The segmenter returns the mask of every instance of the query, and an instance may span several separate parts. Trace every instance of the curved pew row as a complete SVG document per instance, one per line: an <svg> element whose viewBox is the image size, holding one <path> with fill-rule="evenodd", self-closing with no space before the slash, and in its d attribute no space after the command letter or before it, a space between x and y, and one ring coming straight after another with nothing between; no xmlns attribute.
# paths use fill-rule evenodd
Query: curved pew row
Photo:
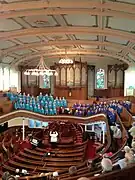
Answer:
<svg viewBox="0 0 135 180"><path fill-rule="evenodd" d="M106 135L108 146L107 144L107 149L111 144L111 138L109 128L108 121L105 114L102 114L94 115L90 117L83 117L67 116L63 116L65 115L59 116L60 115L56 116L44 116L44 115L32 112L30 112L22 110L20 110L6 114L2 116L0 116L0 123L3 123L15 118L16 117L24 117L28 118L37 119L40 121L46 121L44 122L54 121L58 121L78 123L86 123L84 124L92 122L104 121L106 123L107 127L107 137ZM63 147L65 146L63 145L58 145L58 147L64 146Z"/></svg>
<svg viewBox="0 0 135 180"><path fill-rule="evenodd" d="M11 164L16 166L17 165L22 166L22 164L16 163L18 164L11 162L13 161L10 162ZM46 168L42 168L42 172L48 170ZM31 166L26 166L30 169L31 169ZM23 159L19 159L21 161L25 161ZM36 166L35 169L38 169ZM86 170L87 171L88 171L87 167ZM53 169L51 170L56 170L54 169ZM43 154L42 153L42 155L43 155ZM74 158L74 160L75 160L75 159ZM40 162L40 164L41 164L41 163ZM45 165L46 165L46 164L45 163ZM50 169L49 168L49 170L50 170Z"/></svg>
<svg viewBox="0 0 135 180"><path fill-rule="evenodd" d="M63 179L67 180L65 179L69 180L72 179L76 179L80 177L86 175L84 176L90 177L97 173L100 173L101 172L101 168L99 165L100 169L98 171L94 172L90 172L88 168L89 167L84 167L80 169L78 169L77 175L73 177L70 177L68 173L65 173L64 174L61 172L59 172L63 174L61 175L60 175L59 179ZM126 135L126 131L123 125L120 120L119 116L117 116L117 124L118 122L121 126L122 129L123 127L122 132L122 137L126 137L124 138L128 137ZM34 177L37 179L38 177L39 179L42 177L38 176L36 176L32 177L29 177L29 179L34 179ZM117 154L116 154L112 156L114 157L112 158L116 157ZM40 158L39 156L38 159ZM65 171L67 172L67 170Z"/></svg>
<svg viewBox="0 0 135 180"><path fill-rule="evenodd" d="M127 110L127 109L123 107L122 109L123 109L121 114L120 115L122 122L125 127L130 127L133 122L133 118L130 112L128 111Z"/></svg>
<svg viewBox="0 0 135 180"><path fill-rule="evenodd" d="M122 139L121 137L122 141L121 146L117 152L112 155L111 159L113 160L117 158L117 154L126 146L128 138L128 134L121 120L121 119L117 113L116 114L117 121L120 125L122 134Z"/></svg>
<svg viewBox="0 0 135 180"><path fill-rule="evenodd" d="M19 164L14 163L11 161L9 162L13 165L23 166L21 165L23 164L21 164L17 163ZM19 161L24 161L24 159L20 158L21 159L18 158ZM42 171L46 171L45 167L44 170L42 167ZM26 166L29 168L31 168L31 166ZM44 164L40 163L38 164L42 164L42 165ZM36 169L38 169L37 166ZM56 169L51 169L54 170ZM43 155L42 153L41 155ZM33 163L33 162L32 161L32 163ZM45 165L46 165L46 164L45 163ZM87 169L86 170L87 172Z"/></svg>
<svg viewBox="0 0 135 180"><path fill-rule="evenodd" d="M32 158L30 163L27 163L28 159L28 156L25 161L24 158L25 157L19 155L14 157L16 158L18 162L14 162L13 160L9 160L9 164L13 166L11 167L23 167L27 169L29 169L29 171L35 171L35 169L39 171L37 172L44 172L48 171L48 169L45 165L53 166L54 163L54 166L55 167L57 161L57 166L58 167L62 165L59 165L59 162L62 162L58 160L59 156L61 158L66 158L67 156L68 160L70 156L72 158L75 160L69 161L72 162L68 165L77 165L78 162L76 163L77 162L71 163L76 160L82 162L84 158L84 151L86 144L86 142L81 145L82 144L68 145L58 145L58 148L67 148L65 147L70 148L70 151L63 151L63 153L57 153L51 155L54 159L55 161L57 156L57 160L56 162L53 163L51 162L47 165L45 161L44 165L43 163L35 163L35 165L33 166L29 165L32 163L33 165L33 157L31 156ZM4 115L4 117L0 117L0 119L2 122L7 120L7 118L9 119L13 117L21 117L19 116L28 117L32 115L34 118L39 119L40 116L40 120L45 121L50 120L60 120L60 121L64 119L65 122L69 121L74 122L74 121L83 123L84 122L92 122L99 121L99 119L105 121L106 123L107 124L106 117L104 114L97 115L89 118L81 118L69 116L62 116L46 117L35 113L31 113L27 112L23 111L18 111L10 113L8 115ZM108 133L108 134L107 138L109 139L108 144L109 144L108 147L110 146L111 142L110 138L110 134ZM41 153L37 152L39 153L35 155L39 156L40 155L41 160L45 152ZM26 155L26 152L30 150L25 148L23 156L24 155ZM49 167L49 171L53 171L56 169L54 168L50 169ZM7 163L5 167L4 165L4 169L8 168L9 170ZM39 165L44 166L44 169L43 166L40 170ZM31 150L31 153L35 153L34 150ZM63 162L62 164L63 170L65 170L65 168L63 166ZM67 169L67 161L66 163L66 171ZM109 132L109 127L107 126L108 130L108 132ZM73 153L71 150L72 147ZM27 153L27 154L30 153L30 152ZM78 159L74 159L76 158L78 158ZM45 119L47 118L47 120ZM76 148L76 152L75 150ZM57 169L58 171L58 168Z"/></svg>
<svg viewBox="0 0 135 180"><path fill-rule="evenodd" d="M125 180L129 179L127 180L134 180L135 172L135 165L131 165L126 168L122 170L116 170L109 173L103 174L96 177L90 177L90 180L115 180L113 179L117 180L121 180L121 179Z"/></svg>
<svg viewBox="0 0 135 180"><path fill-rule="evenodd" d="M122 123L120 118L116 112L117 118L116 122L120 124L121 129L122 133L122 142L120 147L116 153L115 153L110 157L113 163L115 163L117 159L117 155L124 147L127 143L128 135L127 137L127 132L123 124ZM93 172L89 172L91 171L87 169L89 168L87 167L85 167L86 172L83 173L82 176L85 177L91 177L95 174L101 174L102 169L101 166L100 162L99 162L95 165L97 168L97 170ZM59 179L61 180L65 179L63 180L70 180L80 178L81 176L81 174L78 174L78 171L76 176L72 177L70 177L69 173L66 173L59 176ZM86 171L88 170L88 172Z"/></svg>
<svg viewBox="0 0 135 180"><path fill-rule="evenodd" d="M96 174L96 172L89 172L89 169L86 167L82 167L84 168L79 169L77 175L78 176L76 176L73 178L74 177L69 177L68 173L66 178L66 174L64 174L63 173L65 172L62 173L62 171L59 171L59 173L61 173L63 174L62 176L62 178L60 174L60 177L61 179L76 179L76 178L80 177L80 176L85 174L85 176L90 177L94 175L92 174ZM33 167L35 168L34 171L32 167L28 165L29 166L27 166L30 171L29 172L32 170L33 174L35 173L35 170L38 170L38 172L46 172L47 169L45 168L41 168L41 170L39 170L39 166ZM24 168L24 164L18 163L14 163L11 161L10 163L14 166L16 167L17 166L21 167L23 165ZM57 170L55 168L51 169L49 167L49 171ZM102 171L101 170L100 168L97 172L98 173ZM37 179L38 178L40 179L41 177L36 176L35 178ZM123 136L122 134L123 137L125 133L124 134L124 130L122 131L123 133L122 132ZM33 179L35 177L29 177ZM42 152L41 156L44 154ZM36 156L36 157L41 158L38 156ZM67 169L64 170L67 172ZM24 150L27 151L27 149ZM23 160L21 159L20 159L21 161ZM33 149L32 151L34 151ZM39 155L39 153L37 154ZM46 167L46 164L45 165Z"/></svg>

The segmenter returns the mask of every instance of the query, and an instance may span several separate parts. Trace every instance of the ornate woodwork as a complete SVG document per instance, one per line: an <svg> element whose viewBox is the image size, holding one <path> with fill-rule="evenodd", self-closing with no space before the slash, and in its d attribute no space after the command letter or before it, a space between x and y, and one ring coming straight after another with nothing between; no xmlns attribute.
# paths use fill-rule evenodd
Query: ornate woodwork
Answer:
<svg viewBox="0 0 135 180"><path fill-rule="evenodd" d="M88 69L87 67L87 63L82 63L81 61L79 62L75 61L74 64L57 64L55 63L54 67L58 73L58 76L56 77L55 86L61 86L66 87L64 86L73 87L78 87L87 86L87 73Z"/></svg>
<svg viewBox="0 0 135 180"><path fill-rule="evenodd" d="M85 63L81 62L81 58L80 61L74 61L74 63L72 64L55 64L53 68L58 72L58 76L56 76L55 81L55 96L63 96L69 99L87 99L87 94L88 94L87 90L88 84L88 68L87 63Z"/></svg>
<svg viewBox="0 0 135 180"><path fill-rule="evenodd" d="M124 72L128 67L128 65L126 64L117 64L113 65L108 65L108 69L107 78L108 79L107 84L108 88L124 88Z"/></svg>

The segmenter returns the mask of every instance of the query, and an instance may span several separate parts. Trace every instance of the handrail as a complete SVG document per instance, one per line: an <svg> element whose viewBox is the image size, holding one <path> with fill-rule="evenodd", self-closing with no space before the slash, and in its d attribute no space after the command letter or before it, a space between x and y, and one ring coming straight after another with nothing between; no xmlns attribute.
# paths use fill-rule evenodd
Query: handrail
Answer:
<svg viewBox="0 0 135 180"><path fill-rule="evenodd" d="M78 117L70 115L57 115L53 116L45 115L33 112L25 110L19 110L15 111L5 114L1 116L0 117L0 124L6 122L10 119L10 120L16 117L23 117L36 119L40 121L53 121L51 120L58 121L67 121L67 118L69 122L73 120L78 123L83 123L85 119L86 124L90 119L93 123L93 121L98 119L96 118L99 117L101 118L101 121L105 121L106 123L106 115L104 114L99 114L87 117ZM61 117L62 119L62 120L60 119Z"/></svg>
<svg viewBox="0 0 135 180"><path fill-rule="evenodd" d="M40 114L36 113L23 110L17 110L19 111L14 111L4 115L0 116L0 123L6 122L16 117L22 117L31 118L41 121L63 121L68 122L66 121L77 123L86 123L84 124L97 121L104 121L106 123L107 127L107 134L108 132L107 137L108 141L107 148L110 147L111 143L111 138L109 128L108 122L107 118L105 114L98 114L93 116L87 117L80 117L72 116L68 115L70 116L61 115L51 116L47 116Z"/></svg>
<svg viewBox="0 0 135 180"><path fill-rule="evenodd" d="M123 131L122 132L122 136L123 140L125 137L126 139L121 148L115 153L111 156L111 159L114 159L120 151L124 148L127 143L128 135L126 130L118 114L116 112L117 119L121 126Z"/></svg>
<svg viewBox="0 0 135 180"><path fill-rule="evenodd" d="M104 121L106 123L107 127L107 134L108 148L111 144L111 138L108 122L107 118L105 114L99 114L88 117L79 117L68 115L58 115L52 116L44 115L37 113L29 111L23 110L16 110L18 111L14 111L1 116L0 117L0 124L8 121L12 119L17 117L32 118L36 120L43 121L61 121L68 122L66 121L70 122L79 123L84 123L84 121L86 125L86 123Z"/></svg>

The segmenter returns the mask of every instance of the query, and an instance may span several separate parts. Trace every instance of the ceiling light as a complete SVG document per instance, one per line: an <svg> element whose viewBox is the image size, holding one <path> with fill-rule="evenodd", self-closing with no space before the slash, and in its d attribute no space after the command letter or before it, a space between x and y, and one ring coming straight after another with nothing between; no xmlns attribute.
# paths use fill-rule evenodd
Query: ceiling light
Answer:
<svg viewBox="0 0 135 180"><path fill-rule="evenodd" d="M59 62L61 64L73 64L73 60L69 58L68 59L66 48L65 50L65 57L60 59Z"/></svg>
<svg viewBox="0 0 135 180"><path fill-rule="evenodd" d="M48 68L44 61L43 57L43 55L40 59L39 63L36 68L32 69L27 69L24 73L24 75L41 76L45 76L44 75L50 76L54 76L52 75L57 76L58 74L56 70L51 70L53 69Z"/></svg>

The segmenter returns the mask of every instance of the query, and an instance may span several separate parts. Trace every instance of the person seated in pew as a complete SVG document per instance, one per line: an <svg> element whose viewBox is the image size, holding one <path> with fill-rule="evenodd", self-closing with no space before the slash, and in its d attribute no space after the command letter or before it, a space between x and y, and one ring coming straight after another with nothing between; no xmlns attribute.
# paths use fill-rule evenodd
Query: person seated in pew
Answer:
<svg viewBox="0 0 135 180"><path fill-rule="evenodd" d="M71 166L69 169L69 174L70 176L74 176L77 175L77 170L76 166Z"/></svg>
<svg viewBox="0 0 135 180"><path fill-rule="evenodd" d="M12 175L11 175L5 180L17 180L17 178Z"/></svg>
<svg viewBox="0 0 135 180"><path fill-rule="evenodd" d="M113 138L117 139L121 139L122 137L122 133L119 127L117 126L110 126L111 129L113 133Z"/></svg>
<svg viewBox="0 0 135 180"><path fill-rule="evenodd" d="M135 141L133 141L131 145L132 148L131 149L135 157Z"/></svg>
<svg viewBox="0 0 135 180"><path fill-rule="evenodd" d="M127 167L127 162L125 157L125 153L120 152L122 153L120 154L119 152L118 157L118 158L117 162L113 164L113 167L117 166L118 169L123 169Z"/></svg>
<svg viewBox="0 0 135 180"><path fill-rule="evenodd" d="M21 171L22 176L24 176L29 175L29 174L26 169L22 169L22 173Z"/></svg>
<svg viewBox="0 0 135 180"><path fill-rule="evenodd" d="M9 176L10 178L10 173L7 171L5 172L4 172L2 176L2 180L6 180Z"/></svg>
<svg viewBox="0 0 135 180"><path fill-rule="evenodd" d="M88 159L87 164L88 169L91 171L95 171L96 166L95 168L95 166L96 162L95 164L94 160Z"/></svg>
<svg viewBox="0 0 135 180"><path fill-rule="evenodd" d="M45 158L51 156L51 153L50 152L46 152L43 157Z"/></svg>
<svg viewBox="0 0 135 180"><path fill-rule="evenodd" d="M104 173L112 171L113 167L112 165L112 161L107 157L105 156L107 155L103 155L103 158L101 162L102 170L103 170L102 173Z"/></svg>
<svg viewBox="0 0 135 180"><path fill-rule="evenodd" d="M20 171L21 170L17 169L15 171L15 177L18 177L16 178L20 177Z"/></svg>
<svg viewBox="0 0 135 180"><path fill-rule="evenodd" d="M58 172L56 170L54 173L53 171L53 175L52 173L53 177L55 177L55 178L59 176Z"/></svg>
<svg viewBox="0 0 135 180"><path fill-rule="evenodd" d="M127 164L131 164L135 162L135 159L133 153L130 148L131 147L125 146L124 149L125 153L125 157Z"/></svg>

